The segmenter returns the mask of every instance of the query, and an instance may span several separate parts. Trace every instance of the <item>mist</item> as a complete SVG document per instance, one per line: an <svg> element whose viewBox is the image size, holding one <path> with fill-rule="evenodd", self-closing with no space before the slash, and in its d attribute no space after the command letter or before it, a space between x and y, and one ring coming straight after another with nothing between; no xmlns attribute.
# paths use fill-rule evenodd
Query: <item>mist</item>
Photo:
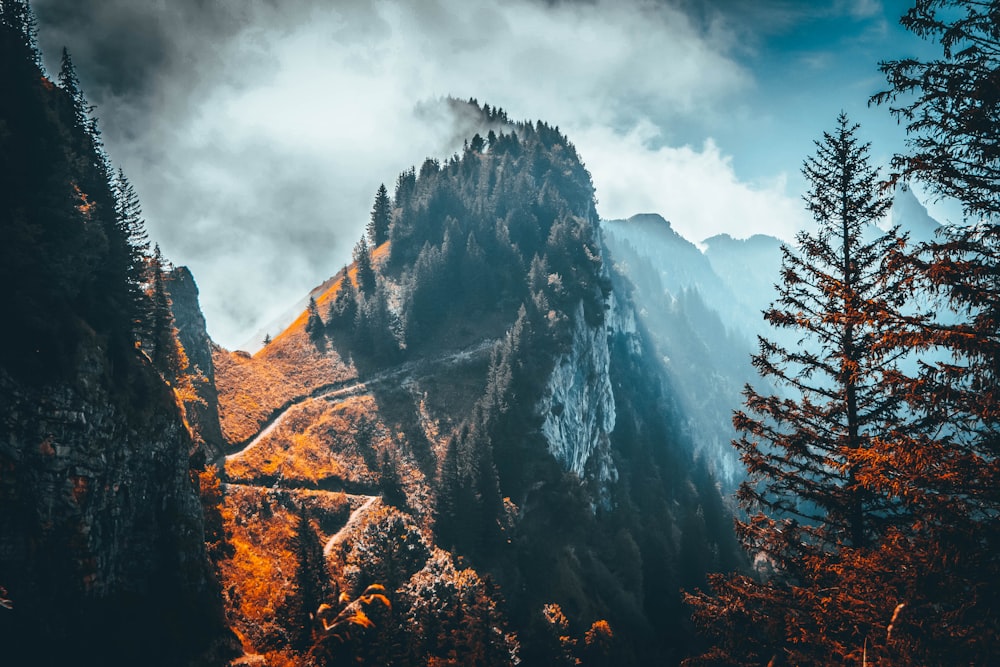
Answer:
<svg viewBox="0 0 1000 667"><path fill-rule="evenodd" d="M211 336L231 349L349 261L351 248L363 232L378 184L392 185L399 172L429 156L446 157L461 147L459 121L434 102L448 95L502 106L514 120L541 118L568 133L594 177L602 217L616 218L643 211L660 211L686 238L701 239L724 231L740 238L761 230L787 239L805 220L781 173L757 182L741 181L729 157L710 139L712 130L746 113L739 98L755 87L754 77L738 60L747 43L715 12L686 12L671 3L635 1L473 3L450 0L413 4L400 2L278 3L268 0L176 0L168 4L151 0L34 0L47 69L55 74L62 45L69 47L114 164L123 166L141 196L150 234L170 260L193 269Z"/></svg>

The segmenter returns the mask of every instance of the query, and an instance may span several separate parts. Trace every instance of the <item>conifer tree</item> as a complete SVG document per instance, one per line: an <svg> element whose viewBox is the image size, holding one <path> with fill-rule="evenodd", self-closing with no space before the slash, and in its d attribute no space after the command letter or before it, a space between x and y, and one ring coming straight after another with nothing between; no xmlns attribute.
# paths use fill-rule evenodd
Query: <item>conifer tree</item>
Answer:
<svg viewBox="0 0 1000 667"><path fill-rule="evenodd" d="M323 548L310 522L304 505L300 505L295 529L294 546L297 564L296 577L296 606L294 622L297 635L293 642L294 647L304 651L312 645L313 618L320 606L327 601L331 591L330 578L326 570Z"/></svg>
<svg viewBox="0 0 1000 667"><path fill-rule="evenodd" d="M120 250L123 255L119 260L124 267L129 299L128 312L136 340L140 340L149 317L150 304L144 288L149 260L149 243L144 221L141 216L141 207L137 194L125 175L123 170L119 168L114 184L116 236L120 239L122 246Z"/></svg>
<svg viewBox="0 0 1000 667"><path fill-rule="evenodd" d="M750 475L737 494L748 519L737 523L737 533L757 565L765 571L763 583L742 575L711 578L714 595L699 594L687 597L695 609L695 620L719 641L709 653L690 664L765 664L775 659L792 664L859 664L865 645L874 646L902 593L882 570L867 569L863 562L886 545L887 538L905 519L891 495L873 490L870 484L870 454L886 451L885 433L900 429L904 418L901 397L890 384L902 352L883 344L908 291L906 274L889 270L889 256L902 242L893 231L879 235L873 226L888 211L891 201L878 192L877 171L869 165L868 145L858 142L855 126L841 113L834 133L826 133L802 170L811 188L804 200L819 226L816 232L797 235L798 254L784 247L778 300L764 315L772 325L801 333L800 347L791 350L764 339L753 363L763 377L785 387L790 398L761 394L748 385L744 391L747 411L736 412L733 423L744 435L734 442Z"/></svg>
<svg viewBox="0 0 1000 667"><path fill-rule="evenodd" d="M37 42L37 22L27 0L1 0L0 5L0 27L12 31L16 37L16 41L23 53L27 54L29 63L40 68L41 64L41 55Z"/></svg>
<svg viewBox="0 0 1000 667"><path fill-rule="evenodd" d="M358 298L353 282L349 276L347 267L343 267L339 279L340 283L334 299L331 301L328 313L327 324L331 331L346 331L351 329L354 325L358 309Z"/></svg>
<svg viewBox="0 0 1000 667"><path fill-rule="evenodd" d="M381 184L377 191L370 219L367 228L367 233L368 239L372 247L377 247L389 239L389 229L391 220L392 206L385 185Z"/></svg>
<svg viewBox="0 0 1000 667"><path fill-rule="evenodd" d="M997 73L1000 68L1000 15L995 4L960 0L918 0L900 21L911 33L940 43L943 57L931 60L903 59L880 64L891 88L873 98L906 124L910 154L895 157L896 177L916 179L940 196L953 197L962 203L969 224L945 227L939 239L898 258L938 300L940 317L906 318L886 344L905 345L930 354L918 373L895 378L910 402L915 426L890 435L899 444L885 456L871 461L874 472L867 482L874 488L894 494L902 504L919 510L919 519L898 538L900 557L894 564L899 570L920 572L896 624L895 657L900 664L988 664L1000 651L1000 510L1000 411L1000 207L1000 100Z"/></svg>
<svg viewBox="0 0 1000 667"><path fill-rule="evenodd" d="M59 86L68 94L73 106L73 114L75 125L80 128L86 128L89 122L89 114L92 110L84 97L77 73L68 50L64 47L62 53L60 70L58 76Z"/></svg>
<svg viewBox="0 0 1000 667"><path fill-rule="evenodd" d="M356 244L352 255L356 265L358 287L361 293L367 297L375 294L376 282L376 275L372 265L371 252L364 236Z"/></svg>
<svg viewBox="0 0 1000 667"><path fill-rule="evenodd" d="M922 38L939 41L943 58L927 61L910 58L882 62L880 66L890 87L872 98L873 103L889 105L889 110L906 127L910 154L896 156L892 162L899 171L894 177L920 180L938 194L956 199L963 203L967 216L995 216L1000 214L998 183L1000 176L1000 97L997 93L1000 67L1000 15L995 3L966 0L917 0L899 21L904 27Z"/></svg>
<svg viewBox="0 0 1000 667"><path fill-rule="evenodd" d="M149 338L141 343L150 350L150 357L154 366L167 380L189 388L190 382L185 376L188 364L186 355L178 340L170 299L166 288L165 261L157 243L150 262L150 310L148 330Z"/></svg>
<svg viewBox="0 0 1000 667"><path fill-rule="evenodd" d="M317 304L314 297L310 296L309 303L307 309L307 316L306 331L313 341L318 341L324 336L325 330L325 326L319 313Z"/></svg>

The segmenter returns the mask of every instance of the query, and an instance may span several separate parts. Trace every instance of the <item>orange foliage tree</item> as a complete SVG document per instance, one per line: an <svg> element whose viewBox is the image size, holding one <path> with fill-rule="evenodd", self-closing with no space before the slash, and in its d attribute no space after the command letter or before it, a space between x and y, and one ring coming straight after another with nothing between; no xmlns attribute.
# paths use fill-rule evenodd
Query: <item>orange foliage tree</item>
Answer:
<svg viewBox="0 0 1000 667"><path fill-rule="evenodd" d="M894 664L991 664L1000 653L1000 529L1000 263L1000 11L996 3L965 0L917 0L900 21L906 29L941 46L941 58L923 60L910 58L881 63L890 88L874 97L907 126L909 154L895 157L896 177L919 180L933 193L958 199L970 224L947 226L939 239L899 258L901 265L914 270L925 288L939 299L937 310L945 316L902 320L886 343L925 351L926 360L918 373L894 379L912 407L912 426L887 435L896 445L870 457L871 476L864 481L877 493L890 492L915 516L894 564L900 571L919 572L893 625L892 659Z"/></svg>
<svg viewBox="0 0 1000 667"><path fill-rule="evenodd" d="M903 242L894 231L880 233L873 225L887 213L891 201L878 192L877 171L868 164L868 145L858 142L855 126L841 113L834 132L826 133L802 170L810 185L805 203L819 225L815 233L799 233L796 253L784 247L779 298L764 315L771 324L802 335L799 346L790 349L764 339L753 363L763 377L786 389L784 395L763 395L749 386L745 390L747 412L736 412L733 423L744 435L734 442L750 475L737 494L747 519L737 522L737 533L755 562L757 576L716 575L710 579L712 592L688 595L696 621L715 641L714 647L688 664L762 665L767 664L861 664L865 652L884 639L894 608L905 598L904 583L879 555L906 516L891 494L870 484L871 452L885 448L884 433L900 430L905 416L902 399L889 382L904 352L884 344L909 288L908 273L888 270L890 256Z"/></svg>

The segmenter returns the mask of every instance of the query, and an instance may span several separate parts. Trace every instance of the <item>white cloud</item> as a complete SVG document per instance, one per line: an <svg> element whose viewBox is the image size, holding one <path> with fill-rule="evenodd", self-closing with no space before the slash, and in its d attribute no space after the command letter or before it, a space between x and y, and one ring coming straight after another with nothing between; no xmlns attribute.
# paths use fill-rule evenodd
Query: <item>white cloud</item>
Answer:
<svg viewBox="0 0 1000 667"><path fill-rule="evenodd" d="M449 124L415 111L420 102L450 95L502 106L514 119L541 118L568 133L594 176L604 216L657 210L673 220L680 231L696 240L723 230L741 236L764 230L787 237L796 218L780 183L752 186L738 181L727 158L709 141L700 149L663 145L679 139L672 127L704 128L733 112L740 95L754 86L751 76L732 56L734 34L714 26L698 27L672 4L650 0L541 3L531 0L491 3L457 0L324 3L304 0L292 9L276 13L267 2L223 3L213 8L216 32L191 24L192 11L178 12L166 36L177 40L175 57L149 80L149 106L138 111L128 100L106 94L99 113L122 119L105 134L113 158L123 163L143 199L151 233L175 262L190 265L197 279L212 336L231 347L343 265L363 230L377 186L429 155L446 156L456 149Z"/></svg>
<svg viewBox="0 0 1000 667"><path fill-rule="evenodd" d="M641 124L623 137L600 127L584 132L577 138L577 147L586 158L598 191L600 214L607 218L623 218L641 212L656 212L670 220L674 229L691 241L698 242L716 234L725 233L740 238L763 232L791 241L796 231L808 225L810 221L801 204L786 193L785 175L778 175L769 183L750 184L740 181L733 169L731 158L723 154L711 139L707 139L700 148L655 146L659 131L649 124Z"/></svg>

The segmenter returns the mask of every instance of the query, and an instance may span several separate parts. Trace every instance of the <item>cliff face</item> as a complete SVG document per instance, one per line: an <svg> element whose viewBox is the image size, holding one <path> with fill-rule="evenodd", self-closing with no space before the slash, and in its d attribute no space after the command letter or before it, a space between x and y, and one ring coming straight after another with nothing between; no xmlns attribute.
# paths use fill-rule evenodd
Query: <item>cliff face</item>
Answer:
<svg viewBox="0 0 1000 667"><path fill-rule="evenodd" d="M191 377L196 399L184 402L185 413L197 445L204 450L205 460L212 461L223 452L224 442L219 420L218 393L216 388L213 358L213 344L207 332L207 325L198 300L198 288L193 276L187 267L180 266L168 273L165 281L178 334L178 339L185 351L188 361L187 374Z"/></svg>
<svg viewBox="0 0 1000 667"><path fill-rule="evenodd" d="M63 64L58 87L40 71L27 12L0 12L0 178L0 310L5 318L0 337L0 598L0 663L7 665L187 665L203 659L218 664L227 641L221 599L205 554L202 506L188 470L191 442L175 393L135 344L150 322L144 289L149 281L139 274L147 259L136 239L143 235L134 200L130 207L124 175L114 176L68 56Z"/></svg>
<svg viewBox="0 0 1000 667"><path fill-rule="evenodd" d="M551 454L561 463L565 470L594 483L603 504L608 505L607 489L609 484L617 481L618 473L610 451L610 434L614 430L616 418L614 398L610 380L610 357L608 343L608 329L607 325L591 326L584 320L582 303L573 314L571 340L568 350L558 356L536 412L543 420L541 428Z"/></svg>
<svg viewBox="0 0 1000 667"><path fill-rule="evenodd" d="M173 395L151 368L135 359L113 368L98 338L89 338L78 347L76 367L61 382L35 385L18 382L0 369L0 576L14 607L0 616L0 640L4 653L30 657L32 664L48 664L73 656L86 656L113 664L184 664L206 650L222 628L221 610L205 555L201 508L189 475L188 456L190 441Z"/></svg>

